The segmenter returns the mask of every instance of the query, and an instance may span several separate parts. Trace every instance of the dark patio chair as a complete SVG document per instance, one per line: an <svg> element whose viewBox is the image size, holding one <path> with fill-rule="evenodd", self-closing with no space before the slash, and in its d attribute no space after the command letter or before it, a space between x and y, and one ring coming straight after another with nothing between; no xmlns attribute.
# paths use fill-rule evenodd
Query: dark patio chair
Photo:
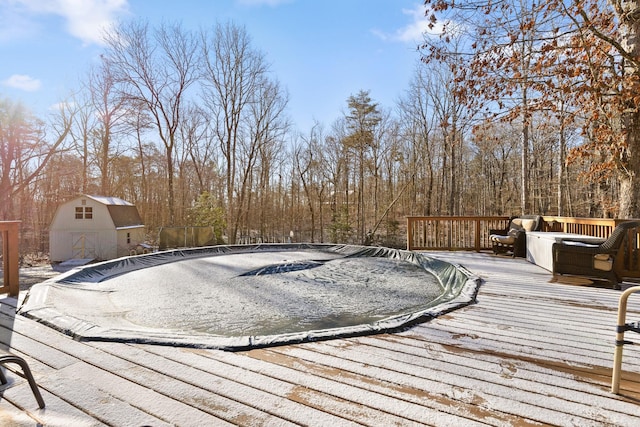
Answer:
<svg viewBox="0 0 640 427"><path fill-rule="evenodd" d="M640 228L640 221L626 221L617 225L609 237L603 242L599 244L588 243L577 240L566 240L554 243L552 247L553 257L553 274L566 274L606 280L612 285L613 289L620 289L619 283L622 279L615 268L615 261L622 245L631 230L635 228Z"/></svg>
<svg viewBox="0 0 640 427"><path fill-rule="evenodd" d="M38 404L41 409L45 408L45 404L31 371L27 363L23 358L0 349L0 365L4 365L7 363L14 363L18 365L22 368L23 374L16 372L19 375L23 376L28 382ZM8 382L4 372L0 368L0 383L4 385Z"/></svg>
<svg viewBox="0 0 640 427"><path fill-rule="evenodd" d="M524 215L511 218L508 228L502 230L496 229L489 230L489 240L491 241L494 254L507 253L511 253L513 257L526 257L526 231L539 231L542 226L542 217L537 215Z"/></svg>

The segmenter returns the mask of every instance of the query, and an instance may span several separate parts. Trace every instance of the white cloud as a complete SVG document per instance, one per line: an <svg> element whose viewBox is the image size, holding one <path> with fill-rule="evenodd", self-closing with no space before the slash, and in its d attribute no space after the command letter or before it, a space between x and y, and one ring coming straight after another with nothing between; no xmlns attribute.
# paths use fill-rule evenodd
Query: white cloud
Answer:
<svg viewBox="0 0 640 427"><path fill-rule="evenodd" d="M375 29L371 32L383 40L397 41L405 43L415 43L423 40L423 37L425 33L429 32L429 20L425 14L426 10L425 6L421 4L417 4L413 9L402 9L402 13L409 16L412 20L408 24L392 33L388 33Z"/></svg>
<svg viewBox="0 0 640 427"><path fill-rule="evenodd" d="M86 44L102 44L102 38L104 31L114 24L118 16L128 13L128 0L10 0L6 6L2 2L3 7L11 7L11 15L33 20L39 15L55 15L61 17L65 22L66 29L71 35L80 39Z"/></svg>
<svg viewBox="0 0 640 427"><path fill-rule="evenodd" d="M3 85L13 88L22 90L30 92L37 91L41 86L40 80L39 80L27 75L15 74L3 81L2 80Z"/></svg>

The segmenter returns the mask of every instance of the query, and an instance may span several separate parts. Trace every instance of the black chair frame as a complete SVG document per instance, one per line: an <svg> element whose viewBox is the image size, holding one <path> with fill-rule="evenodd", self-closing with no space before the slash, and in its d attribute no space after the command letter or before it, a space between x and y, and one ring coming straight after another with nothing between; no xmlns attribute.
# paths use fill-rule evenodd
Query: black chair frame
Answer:
<svg viewBox="0 0 640 427"><path fill-rule="evenodd" d="M45 408L45 403L29 367L27 363L23 358L0 349L0 365L4 365L8 363L13 363L19 365L22 369L23 373L22 376L19 372L15 372L27 380L34 395L40 409ZM0 370L0 383L3 385L8 383L7 379L1 368Z"/></svg>

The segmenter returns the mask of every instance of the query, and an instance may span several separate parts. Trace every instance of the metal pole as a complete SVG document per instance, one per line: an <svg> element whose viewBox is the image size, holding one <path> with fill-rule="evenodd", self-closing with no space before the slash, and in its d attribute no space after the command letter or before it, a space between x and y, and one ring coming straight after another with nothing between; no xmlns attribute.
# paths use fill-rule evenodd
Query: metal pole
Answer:
<svg viewBox="0 0 640 427"><path fill-rule="evenodd" d="M636 286L628 289L623 292L619 298L618 315L617 320L615 349L614 354L614 361L612 375L612 381L611 392L617 394L619 393L619 386L621 374L621 367L623 352L623 347L625 344L624 335L626 324L626 317L627 301L631 293L640 292L640 286Z"/></svg>

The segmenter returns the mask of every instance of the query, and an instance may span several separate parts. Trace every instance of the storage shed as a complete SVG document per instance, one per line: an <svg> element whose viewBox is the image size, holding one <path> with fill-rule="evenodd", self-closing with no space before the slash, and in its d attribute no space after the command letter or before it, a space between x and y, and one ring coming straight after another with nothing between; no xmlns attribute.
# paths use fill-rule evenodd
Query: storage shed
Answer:
<svg viewBox="0 0 640 427"><path fill-rule="evenodd" d="M129 255L131 250L144 242L145 235L142 220L135 205L119 198L88 195L83 195L60 205L57 209L49 229L50 243L50 262L60 262L72 259L85 259L106 260Z"/></svg>

